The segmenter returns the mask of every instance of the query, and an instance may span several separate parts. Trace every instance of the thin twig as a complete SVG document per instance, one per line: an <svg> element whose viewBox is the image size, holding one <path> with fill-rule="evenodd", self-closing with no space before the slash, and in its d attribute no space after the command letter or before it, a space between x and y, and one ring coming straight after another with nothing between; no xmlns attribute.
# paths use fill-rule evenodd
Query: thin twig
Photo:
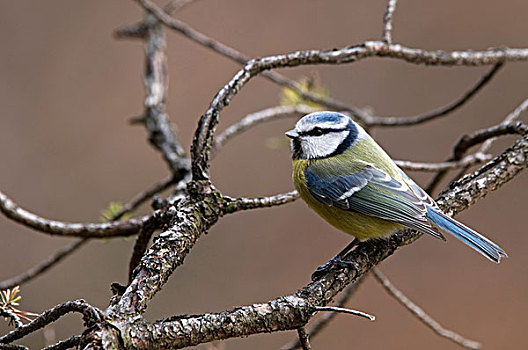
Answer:
<svg viewBox="0 0 528 350"><path fill-rule="evenodd" d="M453 169L460 168L473 165L482 163L491 159L491 155L486 154L480 153L471 154L457 161L452 161L433 163L426 163L410 161L402 160L395 160L396 164L403 169L413 171L435 172Z"/></svg>
<svg viewBox="0 0 528 350"><path fill-rule="evenodd" d="M91 239L89 238L82 238L61 249L38 264L14 277L0 282L0 289L5 289L20 285L38 276L57 264L65 258L75 252ZM174 176L171 176L156 183L150 188L138 194L123 206L121 210L114 214L109 221L115 221L121 218L124 214L132 211L152 196L164 190L175 182Z"/></svg>
<svg viewBox="0 0 528 350"><path fill-rule="evenodd" d="M518 107L504 118L500 125L505 125L513 123L516 120L520 117L520 115L528 109L528 99L525 99ZM491 146L492 144L496 139L496 137L494 137L489 139L484 142L480 149L481 152L487 152Z"/></svg>
<svg viewBox="0 0 528 350"><path fill-rule="evenodd" d="M21 208L1 191L0 194L0 211L7 217L18 223L36 230L42 232L52 235L68 237L99 238L104 238L122 236L129 236L137 233L143 224L149 220L153 220L153 216L145 216L131 219L112 222L98 223L72 223L45 219Z"/></svg>
<svg viewBox="0 0 528 350"><path fill-rule="evenodd" d="M267 70L304 65L329 64L343 64L353 62L370 57L387 57L404 60L409 63L431 65L454 66L452 65L465 66L492 65L508 61L515 61L528 60L528 49L512 49L506 48L481 51L456 51L450 52L430 51L405 47L401 45L389 45L383 42L378 41L374 42L366 42L360 45L325 51L314 50L304 51L298 51L287 54L265 57L249 61L244 66L215 96L211 102L209 107L200 120L198 128L195 133L191 150L193 163L192 167L193 179L198 180L208 179L210 152L213 137L221 112L241 89L254 77Z"/></svg>
<svg viewBox="0 0 528 350"><path fill-rule="evenodd" d="M314 309L319 312L321 311L330 312L343 313L350 314L368 319L371 321L375 321L375 316L369 314L364 312L352 309L345 308L332 306L318 306Z"/></svg>
<svg viewBox="0 0 528 350"><path fill-rule="evenodd" d="M44 312L38 317L29 323L13 330L0 338L0 343L10 343L27 335L55 321L66 314L72 312L83 313L83 320L87 323L100 322L105 319L103 313L98 309L88 304L83 300L74 300L56 306Z"/></svg>
<svg viewBox="0 0 528 350"><path fill-rule="evenodd" d="M224 214L234 213L239 211L246 210L276 206L289 203L294 201L300 197L296 190L291 192L283 193L276 195L267 197L247 198L248 197L232 198L224 195L224 199L226 203L223 207L222 210Z"/></svg>
<svg viewBox="0 0 528 350"><path fill-rule="evenodd" d="M383 18L383 22L384 24L382 34L382 39L388 44L392 44L392 31L393 27L392 25L393 19L393 15L396 7L397 1L398 0L389 0L387 6L386 11Z"/></svg>
<svg viewBox="0 0 528 350"><path fill-rule="evenodd" d="M111 221L119 220L124 214L129 213L133 211L147 200L151 198L155 195L167 189L178 182L178 179L171 175L170 176L155 183L151 187L144 191L139 193L123 206L113 217Z"/></svg>
<svg viewBox="0 0 528 350"><path fill-rule="evenodd" d="M373 273L376 279L392 297L393 297L403 306L421 321L425 325L439 335L452 341L457 344L469 349L481 349L481 344L475 341L467 339L456 333L443 327L425 312L425 311L415 304L391 283L389 279L377 268L373 268Z"/></svg>
<svg viewBox="0 0 528 350"><path fill-rule="evenodd" d="M7 289L24 283L43 273L53 266L57 264L65 258L88 242L90 238L84 238L75 241L63 248L59 250L52 255L48 257L43 261L29 269L18 275L3 281L0 281L0 289Z"/></svg>
<svg viewBox="0 0 528 350"><path fill-rule="evenodd" d="M246 64L251 58L233 48L226 45L194 29L188 25L170 16L155 4L148 0L135 0L147 11L157 18L158 20L171 29L176 31L188 38L242 65ZM308 92L303 92L295 82L276 72L269 71L262 74L262 75L278 85L292 89L303 99L317 103L333 109L346 111L358 119L365 122L369 115L359 108L349 106L344 103L331 98L318 96ZM118 37L133 35L135 27L126 27L115 31Z"/></svg>
<svg viewBox="0 0 528 350"><path fill-rule="evenodd" d="M238 122L229 126L214 139L214 150L216 152L232 138L249 129L264 122L272 121L286 117L295 117L316 111L317 110L306 105L297 105L293 106L277 106L261 110L247 115Z"/></svg>
<svg viewBox="0 0 528 350"><path fill-rule="evenodd" d="M312 323L307 332L312 339L316 336L336 317L337 313L329 312L331 313L326 313ZM338 298L335 303L335 306L341 307L345 305L365 279L365 276L363 276L354 283L348 286L339 294ZM301 345L300 344L299 339L295 339L282 347L281 350L292 350L299 349Z"/></svg>
<svg viewBox="0 0 528 350"><path fill-rule="evenodd" d="M465 135L458 140L453 149L453 155L449 158L448 162L459 162L462 158L465 152L470 148L478 144L483 143L479 150L474 154L480 154L484 152L487 152L493 141L499 136L513 134L525 135L528 131L526 125L519 122L515 123L511 123L514 119L513 115L517 118L520 113L514 113L520 110L518 107L516 110L507 116L500 124L487 128L475 131L471 134ZM440 170L432 179L426 188L427 192L431 193L444 177L449 169L448 168ZM464 165L456 178L458 178L463 175L472 164L470 163ZM525 100L520 107L528 108L528 100Z"/></svg>
<svg viewBox="0 0 528 350"><path fill-rule="evenodd" d="M407 117L388 117L373 116L359 108L350 106L342 102L329 98L325 98L309 93L301 91L296 82L289 79L274 71L266 71L261 74L281 86L287 87L293 90L303 99L317 103L332 109L346 111L354 117L369 126L395 126L412 125L428 121L449 114L463 105L468 101L485 85L486 85L500 68L502 62L498 62L496 66L480 80L478 84L470 90L462 97L449 105L434 111L419 115ZM247 63L250 58L233 48L219 42L192 28L186 24L168 15L164 11L149 0L134 0L151 13L159 20L168 27L179 32L190 39L208 48L241 64ZM437 55L443 54L443 52L438 51ZM126 29L115 32L118 34ZM395 1L391 0L389 4ZM391 10L388 6L387 10ZM398 57L395 53L394 57Z"/></svg>
<svg viewBox="0 0 528 350"><path fill-rule="evenodd" d="M297 329L299 339L299 343L302 349L305 350L310 350L312 349L309 341L309 337L304 327L302 327Z"/></svg>
<svg viewBox="0 0 528 350"><path fill-rule="evenodd" d="M83 336L75 335L65 340L60 341L57 343L46 347L41 350L60 350L72 348L78 346L82 337Z"/></svg>
<svg viewBox="0 0 528 350"><path fill-rule="evenodd" d="M503 63L501 62L496 64L483 76L480 79L476 84L459 98L451 103L443 107L424 114L406 117L387 116L383 117L377 116L371 116L367 122L369 126L383 126L387 127L394 126L405 126L418 124L441 117L453 112L464 105L484 87L493 78L503 65Z"/></svg>

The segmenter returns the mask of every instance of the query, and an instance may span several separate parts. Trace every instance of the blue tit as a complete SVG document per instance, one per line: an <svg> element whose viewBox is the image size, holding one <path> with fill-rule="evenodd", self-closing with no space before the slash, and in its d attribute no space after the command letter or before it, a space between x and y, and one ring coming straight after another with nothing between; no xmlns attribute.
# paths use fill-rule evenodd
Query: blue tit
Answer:
<svg viewBox="0 0 528 350"><path fill-rule="evenodd" d="M359 241L388 237L401 228L411 228L438 238L445 240L439 228L452 235L489 259L497 263L507 255L503 249L485 237L443 213L433 199L400 169L381 147L369 136L363 128L348 117L339 113L324 111L309 114L300 119L293 130L285 133L291 140L293 164L293 182L302 199L317 213L336 228L354 236L358 239L353 242L333 259L340 259Z"/></svg>

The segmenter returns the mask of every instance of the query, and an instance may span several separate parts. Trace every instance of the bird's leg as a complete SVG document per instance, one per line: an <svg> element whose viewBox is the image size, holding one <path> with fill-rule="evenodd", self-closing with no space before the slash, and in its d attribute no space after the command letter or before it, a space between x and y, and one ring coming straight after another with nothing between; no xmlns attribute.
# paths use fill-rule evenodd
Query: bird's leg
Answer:
<svg viewBox="0 0 528 350"><path fill-rule="evenodd" d="M318 279L328 272L335 269L353 267L357 273L357 268L354 262L348 261L343 260L346 254L347 254L356 246L361 242L357 239L354 239L341 251L327 263L318 267L312 275L311 277L313 282Z"/></svg>

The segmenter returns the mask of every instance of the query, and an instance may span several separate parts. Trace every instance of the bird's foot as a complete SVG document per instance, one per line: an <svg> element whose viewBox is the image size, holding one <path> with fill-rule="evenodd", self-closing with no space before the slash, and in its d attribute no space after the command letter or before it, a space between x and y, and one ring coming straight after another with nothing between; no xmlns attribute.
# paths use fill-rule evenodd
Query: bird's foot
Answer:
<svg viewBox="0 0 528 350"><path fill-rule="evenodd" d="M342 260L342 257L336 256L327 263L318 267L314 272L311 277L312 281L316 281L331 271L336 270L347 268L353 268L358 275L358 268L355 262Z"/></svg>

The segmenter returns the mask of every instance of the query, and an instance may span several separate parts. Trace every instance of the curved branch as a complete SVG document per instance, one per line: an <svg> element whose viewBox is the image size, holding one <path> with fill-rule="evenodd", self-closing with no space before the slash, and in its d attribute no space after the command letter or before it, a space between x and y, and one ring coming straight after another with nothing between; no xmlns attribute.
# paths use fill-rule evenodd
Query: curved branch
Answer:
<svg viewBox="0 0 528 350"><path fill-rule="evenodd" d="M385 290L403 306L421 321L421 322L440 336L450 340L457 344L469 349L481 349L481 344L475 341L467 339L456 333L450 330L445 328L427 314L424 310L414 303L392 284L388 278L377 268L373 268L373 273L375 277Z"/></svg>
<svg viewBox="0 0 528 350"><path fill-rule="evenodd" d="M262 123L279 119L290 116L294 117L311 113L316 111L316 109L305 105L296 105L292 106L278 106L265 109L247 115L238 122L229 126L215 138L213 147L215 152L216 152L234 137L253 127Z"/></svg>
<svg viewBox="0 0 528 350"><path fill-rule="evenodd" d="M216 52L244 66L251 58L233 48L226 45L194 29L188 25L168 15L165 11L149 0L135 0L147 11L163 24L176 31L195 42ZM289 88L296 92L302 99L314 102L325 106L334 109L347 111L358 119L364 121L369 115L358 108L349 106L344 103L331 98L324 98L301 90L295 81L291 80L276 72L270 71L266 71L262 75L278 85ZM141 32L136 27L120 29L115 33L119 37L124 35L131 36L139 36Z"/></svg>
<svg viewBox="0 0 528 350"><path fill-rule="evenodd" d="M122 236L129 236L137 233L143 224L149 220L155 220L154 216L144 216L139 218L112 222L98 223L71 223L45 219L21 208L9 198L4 193L0 192L0 211L7 217L18 223L36 230L42 232L52 235L68 237L97 238L104 238Z"/></svg>
<svg viewBox="0 0 528 350"><path fill-rule="evenodd" d="M89 241L89 238L83 238L76 241L63 248L56 252L52 255L48 257L43 261L31 268L18 275L8 279L0 282L0 289L7 289L24 283L43 273L50 268L61 261L66 257Z"/></svg>
<svg viewBox="0 0 528 350"><path fill-rule="evenodd" d="M452 161L433 163L426 163L410 161L400 160L395 160L395 163L401 168L406 170L415 171L435 172L444 171L452 169L461 168L478 164L491 159L490 155L478 152L474 154L469 155L461 159L456 161Z"/></svg>
<svg viewBox="0 0 528 350"><path fill-rule="evenodd" d="M383 42L375 41L349 47L327 51L312 50L306 51L298 51L287 54L260 58L249 61L215 96L208 109L202 117L193 139L192 150L192 169L193 179L198 180L208 179L210 151L214 132L219 120L220 112L228 105L230 101L250 79L266 70L303 65L322 64L341 64L353 62L370 57L386 57L404 60L409 63L418 64L454 66L474 66L496 64L508 61L515 61L528 60L528 49L491 49L483 51L455 51L451 52L437 51L430 51L405 47L400 45L388 45Z"/></svg>
<svg viewBox="0 0 528 350"><path fill-rule="evenodd" d="M423 114L414 116L404 117L389 116L385 117L372 116L368 120L368 126L404 126L413 125L432 120L436 118L444 116L452 112L461 107L465 104L483 88L495 75L503 65L502 62L494 65L491 70L484 75L471 89L464 93L461 97L450 104L436 110Z"/></svg>
<svg viewBox="0 0 528 350"><path fill-rule="evenodd" d="M101 322L104 318L102 312L98 309L88 304L83 300L76 300L60 304L46 311L29 323L13 330L4 336L0 338L0 344L10 343L46 326L47 325L57 320L66 314L72 312L82 313L85 323Z"/></svg>

